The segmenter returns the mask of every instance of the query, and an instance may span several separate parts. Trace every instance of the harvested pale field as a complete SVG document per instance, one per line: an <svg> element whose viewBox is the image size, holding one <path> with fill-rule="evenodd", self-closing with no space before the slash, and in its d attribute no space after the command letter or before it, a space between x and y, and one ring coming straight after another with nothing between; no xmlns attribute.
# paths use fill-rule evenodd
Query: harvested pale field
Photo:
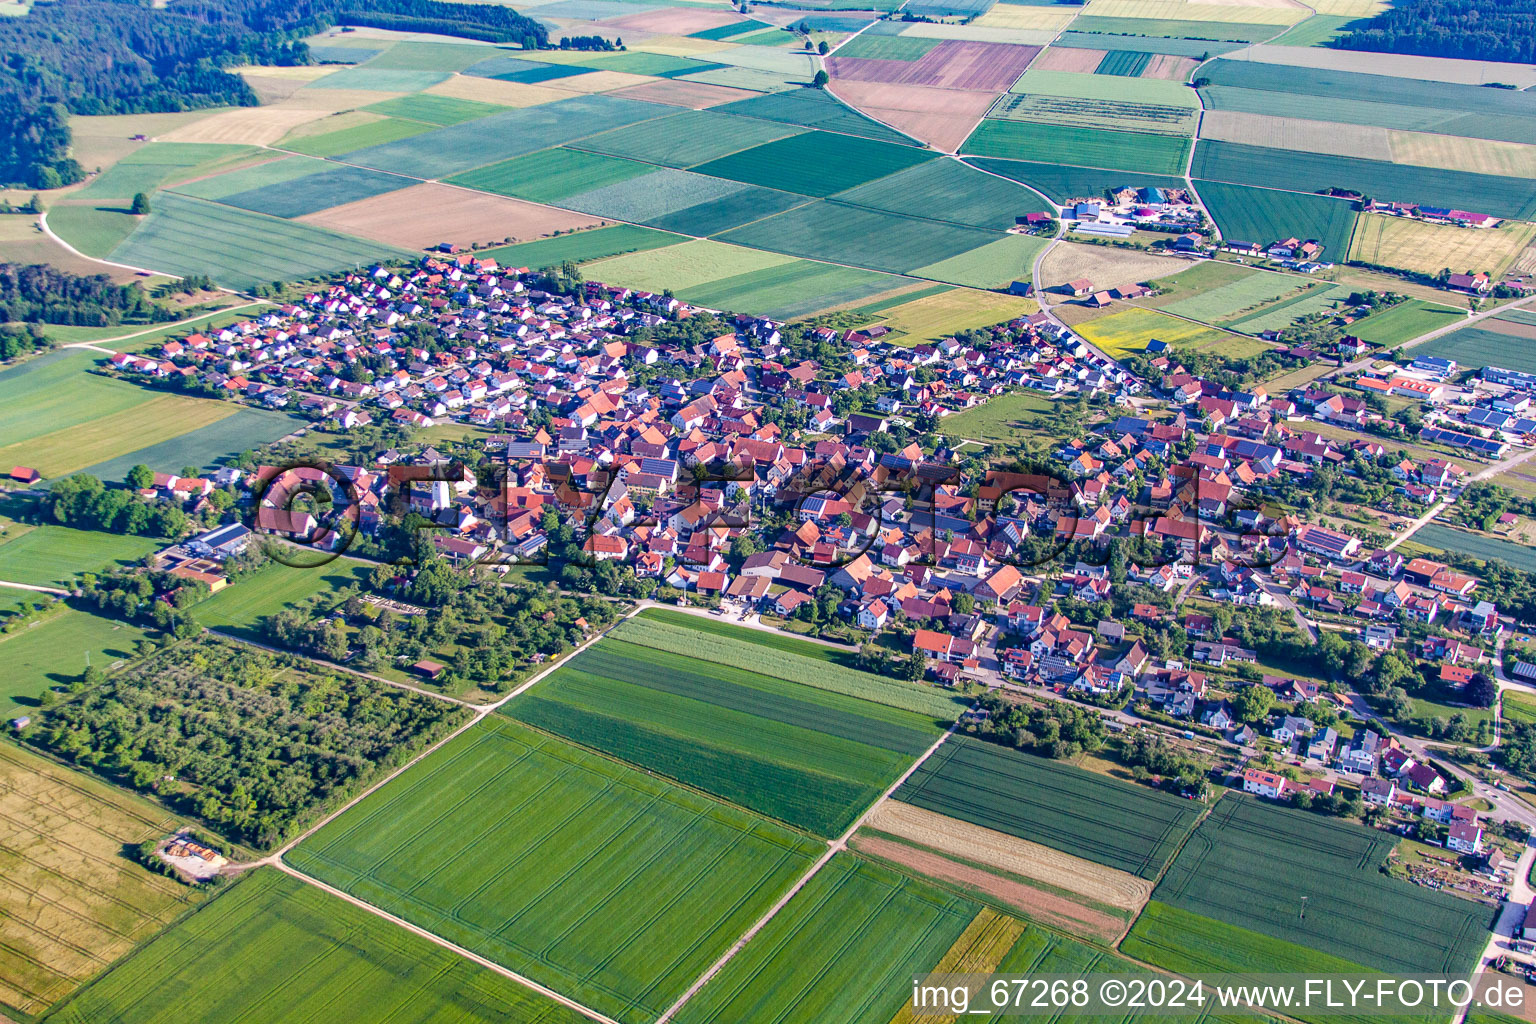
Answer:
<svg viewBox="0 0 1536 1024"><path fill-rule="evenodd" d="M64 271L83 276L104 274L117 283L127 283L143 279L134 270L103 263L75 254L37 229L38 218L34 216L8 215L0 218L0 262L23 264L48 263ZM11 196L13 201L25 201L26 195Z"/></svg>
<svg viewBox="0 0 1536 1024"><path fill-rule="evenodd" d="M88 170L105 169L147 144L132 140L133 135L142 134L152 140L164 134L221 112L222 107L202 110L168 113L92 116L71 116L68 120L73 140L72 155Z"/></svg>
<svg viewBox="0 0 1536 1024"><path fill-rule="evenodd" d="M971 24L979 27L1027 31L1033 33L1043 30L1058 30L1064 28L1075 16L1076 12L1072 10L1055 10L1051 8L1031 5L998 3Z"/></svg>
<svg viewBox="0 0 1536 1024"><path fill-rule="evenodd" d="M1536 238L1536 225L1508 220L1495 229L1469 229L1377 214L1364 214L1357 221L1349 252L1350 258L1373 264L1432 274L1447 266L1456 272L1487 272L1496 280L1505 273Z"/></svg>
<svg viewBox="0 0 1536 1024"><path fill-rule="evenodd" d="M1031 918L1071 933L1095 938L1113 944L1127 930L1127 922L1107 913L1090 909L1066 897L956 861L942 855L860 831L849 843L854 850L906 867L926 877L972 889L1017 908ZM974 860L966 851L958 854Z"/></svg>
<svg viewBox="0 0 1536 1024"><path fill-rule="evenodd" d="M601 218L434 183L425 183L399 191L338 206L300 218L308 223L406 248L421 249L446 241L465 246L493 242L521 242L606 223Z"/></svg>
<svg viewBox="0 0 1536 1024"><path fill-rule="evenodd" d="M831 91L841 99L872 117L944 151L953 152L963 143L976 121L985 113L993 98L993 93L971 90L957 90L838 80Z"/></svg>
<svg viewBox="0 0 1536 1024"><path fill-rule="evenodd" d="M543 86L467 76L457 75L423 91L428 94L496 104L512 107L528 107L570 98L574 93Z"/></svg>
<svg viewBox="0 0 1536 1024"><path fill-rule="evenodd" d="M298 126L325 118L326 111L277 105L234 109L211 116L158 137L158 141L235 144L265 146L276 142Z"/></svg>
<svg viewBox="0 0 1536 1024"><path fill-rule="evenodd" d="M298 125L279 141L285 142L327 134L343 130L360 127L386 120L385 116L358 110L349 110L328 114L321 112L319 117L314 120Z"/></svg>
<svg viewBox="0 0 1536 1024"><path fill-rule="evenodd" d="M1082 12L1085 16L1098 17L1205 22L1226 22L1251 25L1292 25L1311 15L1311 10L1279 0L1268 0L1262 5L1239 4L1212 2L1202 3L1188 3L1183 0L1090 0Z"/></svg>
<svg viewBox="0 0 1536 1024"><path fill-rule="evenodd" d="M1126 910L1138 910L1151 895L1153 881L1076 857L1052 848L899 801L887 799L864 823L869 827L950 854L1076 893L1097 903Z"/></svg>
<svg viewBox="0 0 1536 1024"><path fill-rule="evenodd" d="M367 90L324 89L301 89L280 99L285 107L310 109L332 113L350 110L404 95L402 92L386 92Z"/></svg>
<svg viewBox="0 0 1536 1024"><path fill-rule="evenodd" d="M1194 58L1163 54L1155 54L1142 74L1142 78L1152 78L1175 81L1185 81L1200 62Z"/></svg>
<svg viewBox="0 0 1536 1024"><path fill-rule="evenodd" d="M695 109L702 109L726 103L753 98L758 94L750 91L696 82L661 79L653 82L616 91L612 95L633 99Z"/></svg>
<svg viewBox="0 0 1536 1024"><path fill-rule="evenodd" d="M1096 49L1083 49L1053 46L1045 50L1031 65L1032 70L1037 70L1093 74L1108 51Z"/></svg>
<svg viewBox="0 0 1536 1024"><path fill-rule="evenodd" d="M1490 83L1503 83L1525 88L1536 85L1536 66L1521 64L1330 49L1325 47L1279 46L1260 44L1227 54L1225 58L1327 70L1353 72L1458 84L1484 85Z"/></svg>
<svg viewBox="0 0 1536 1024"><path fill-rule="evenodd" d="M265 78L298 80L304 82L311 82L345 69L335 65L315 65L271 66L253 65L237 68L237 73L244 75L253 75Z"/></svg>
<svg viewBox="0 0 1536 1024"><path fill-rule="evenodd" d="M1536 245L1527 248L1519 255L1511 266L1510 273L1520 275L1525 275L1536 273Z"/></svg>
<svg viewBox="0 0 1536 1024"><path fill-rule="evenodd" d="M1367 18L1387 10L1390 4L1385 0L1312 0L1312 5L1319 15Z"/></svg>
<svg viewBox="0 0 1536 1024"><path fill-rule="evenodd" d="M988 908L982 908L945 955L930 969L932 974L965 974L983 976L993 973L1028 927L1021 921L1002 915ZM937 1016L927 1013L919 1017L910 1000L898 1012L889 1024L958 1024L959 1015ZM973 995L978 994L983 983L979 977L968 983Z"/></svg>
<svg viewBox="0 0 1536 1024"><path fill-rule="evenodd" d="M1336 123L1224 110L1207 110L1201 122L1200 138L1302 152L1321 153L1386 161L1392 161L1393 151L1388 129L1369 126L1351 126L1346 130Z"/></svg>
<svg viewBox="0 0 1536 1024"><path fill-rule="evenodd" d="M1177 273L1194 265L1186 261L1152 255L1142 251L1063 242L1055 246L1046 256L1041 267L1042 287L1053 288L1080 278L1091 280L1096 288L1105 289L1128 285Z"/></svg>
<svg viewBox="0 0 1536 1024"><path fill-rule="evenodd" d="M1513 143L1404 131L1389 131L1391 158L1394 162L1430 167L1453 167L1464 171L1517 177L1536 178L1536 146Z"/></svg>
<svg viewBox="0 0 1536 1024"><path fill-rule="evenodd" d="M745 20L729 8L713 10L703 8L665 7L660 9L603 20L602 27L638 31L647 31L659 34L685 36L692 33L741 22Z"/></svg>

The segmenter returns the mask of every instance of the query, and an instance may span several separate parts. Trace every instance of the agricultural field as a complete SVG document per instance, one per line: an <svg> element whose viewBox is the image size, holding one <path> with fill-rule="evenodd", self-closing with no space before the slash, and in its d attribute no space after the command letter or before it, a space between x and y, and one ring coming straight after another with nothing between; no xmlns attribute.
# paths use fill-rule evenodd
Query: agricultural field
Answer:
<svg viewBox="0 0 1536 1024"><path fill-rule="evenodd" d="M162 547L164 542L148 537L94 532L48 523L0 544L0 580L31 585L69 588L80 573L100 571L135 564L144 556Z"/></svg>
<svg viewBox="0 0 1536 1024"><path fill-rule="evenodd" d="M784 319L799 317L885 293L908 284L908 280L868 271L805 260L791 260L766 270L746 272L695 286L680 294L683 298L710 308L726 309Z"/></svg>
<svg viewBox="0 0 1536 1024"><path fill-rule="evenodd" d="M968 158L967 162L983 170L1018 181L1040 191L1056 203L1066 203L1072 199L1103 197L1109 190L1123 186L1173 188L1187 187L1182 178L1159 175L1009 159Z"/></svg>
<svg viewBox="0 0 1536 1024"><path fill-rule="evenodd" d="M1319 969L1317 952L1386 972L1459 973L1473 966L1494 912L1477 904L1390 877L1378 870L1395 843L1395 837L1350 823L1228 794L1197 828L1155 890L1151 917L1138 921L1123 949L1171 969L1302 971ZM1174 933L1189 946L1182 953L1168 947ZM1295 963L1296 947L1305 947L1311 962ZM1197 917L1180 921L1160 905ZM1308 900L1304 918L1297 913L1301 896Z"/></svg>
<svg viewBox="0 0 1536 1024"><path fill-rule="evenodd" d="M447 179L448 183L542 203L554 203L567 197L650 174L655 170L653 166L625 159L619 159L571 149L555 148L537 152L459 174Z"/></svg>
<svg viewBox="0 0 1536 1024"><path fill-rule="evenodd" d="M1150 310L1131 308L1078 325L1075 330L1088 341L1114 358L1144 351L1148 342L1159 339L1175 349L1208 349L1225 348L1238 341L1230 335Z"/></svg>
<svg viewBox="0 0 1536 1024"><path fill-rule="evenodd" d="M678 1024L726 1024L761 1019L769 1007L784 1019L846 1022L850 1024L889 1024L911 997L911 977L935 969L982 911L981 906L850 854L839 853L677 1014ZM985 962L973 964L970 969L987 973L1006 950L1006 944Z"/></svg>
<svg viewBox="0 0 1536 1024"><path fill-rule="evenodd" d="M629 225L616 225L610 227L574 232L551 238L488 250L483 254L507 266L526 266L533 268L556 266L566 261L581 263L669 246L685 241L683 236L648 228Z"/></svg>
<svg viewBox="0 0 1536 1024"><path fill-rule="evenodd" d="M390 1024L401 1021L455 1020L467 1024L577 1024L587 1019L515 982L273 868L263 867L245 877L231 890L153 940L54 1014L58 1024L82 1024L109 1019L125 1024L172 1024L187 1020L189 1005L232 1014L258 1006L274 1020L301 1020L330 1016L361 1024Z"/></svg>
<svg viewBox="0 0 1536 1024"><path fill-rule="evenodd" d="M499 105L451 97L422 93L382 101L364 108L367 112L440 126L452 125L502 112L505 108Z"/></svg>
<svg viewBox="0 0 1536 1024"><path fill-rule="evenodd" d="M1114 287L1142 282L1168 275L1167 280L1182 280L1186 276L1212 264L1208 262L1192 263L1138 250L1066 242L1062 242L1050 250L1041 266L1041 283L1044 288L1057 288L1073 279L1088 278L1098 287Z"/></svg>
<svg viewBox="0 0 1536 1024"><path fill-rule="evenodd" d="M1490 365L1525 372L1536 372L1536 347L1532 346L1529 334L1518 330L1521 325L1508 325L1516 329L1506 330L1504 322L1493 317L1478 322L1477 326L1467 327L1436 338L1412 349L1415 355L1430 355L1453 359L1460 365L1478 368Z"/></svg>
<svg viewBox="0 0 1536 1024"><path fill-rule="evenodd" d="M911 140L887 127L858 113L820 90L795 90L757 96L712 108L718 111L869 138L910 146Z"/></svg>
<svg viewBox="0 0 1536 1024"><path fill-rule="evenodd" d="M1446 552L1451 552L1485 561L1498 560L1506 565L1525 572L1536 572L1536 550L1526 544L1503 538L1452 528L1436 522L1429 522L1412 536L1413 541L1426 547Z"/></svg>
<svg viewBox="0 0 1536 1024"><path fill-rule="evenodd" d="M1195 185L1201 199L1226 238L1263 244L1290 237L1319 240L1324 246L1324 259L1342 261L1348 253L1356 215L1352 203L1323 196L1248 187L1215 181L1196 180Z"/></svg>
<svg viewBox="0 0 1536 1024"><path fill-rule="evenodd" d="M291 221L285 221L171 193L158 193L151 213L111 254L114 260L181 275L206 273L226 286L245 288L274 281L308 278L388 258L409 258L409 252Z"/></svg>
<svg viewBox="0 0 1536 1024"><path fill-rule="evenodd" d="M611 635L625 641L726 666L752 664L757 671L771 673L774 677L912 712L948 724L971 702L965 697L919 683L907 683L857 670L855 653L840 647L824 645L781 633L750 629L663 609L650 609L617 625Z"/></svg>
<svg viewBox="0 0 1536 1024"><path fill-rule="evenodd" d="M1336 312L1349 294L1348 290L1335 285L1321 284L1228 320L1224 325L1229 329L1255 335L1271 330L1281 330L1299 318L1307 315Z"/></svg>
<svg viewBox="0 0 1536 1024"><path fill-rule="evenodd" d="M293 866L627 1023L654 1020L821 854L822 844L708 797L495 716L472 727L295 848L286 858Z"/></svg>
<svg viewBox="0 0 1536 1024"><path fill-rule="evenodd" d="M1264 23L1241 23L1222 21L1184 21L1171 19L1095 16L1085 14L1072 21L1073 32L1086 35L1103 34L1122 36L1164 37L1179 41L1187 40L1201 42L1208 40L1230 43L1255 43L1267 40L1281 32L1279 25ZM1221 10L1265 13L1266 9L1225 7ZM1138 40L1141 49L1153 49Z"/></svg>
<svg viewBox="0 0 1536 1024"><path fill-rule="evenodd" d="M1207 323L1220 323L1310 287L1312 283L1302 278L1272 273L1255 272L1230 283L1223 284L1195 295L1159 305L1158 308L1174 314Z"/></svg>
<svg viewBox="0 0 1536 1024"><path fill-rule="evenodd" d="M366 564L340 558L319 569L304 569L273 563L229 586L195 606L194 617L205 627L245 639L260 640L258 628L262 619L321 595L334 593L350 585L361 585L368 572Z"/></svg>
<svg viewBox="0 0 1536 1024"><path fill-rule="evenodd" d="M886 338L899 346L911 346L952 336L957 332L991 325L1035 312L1039 306L1034 300L964 289L953 289L910 299L881 311L882 323L893 332Z"/></svg>
<svg viewBox="0 0 1536 1024"><path fill-rule="evenodd" d="M1033 122L989 119L982 122L962 148L966 153L984 157L1008 158L1031 157L1092 167L1109 168L1163 175L1182 173L1190 144L1187 139L1170 135L1112 131Z"/></svg>
<svg viewBox="0 0 1536 1024"><path fill-rule="evenodd" d="M32 1019L202 900L203 892L151 872L129 859L124 850L172 831L181 823L163 810L123 794L112 787L59 766L12 744L0 747L0 839L5 851L5 870L0 879L0 943L7 953L0 961L0 1015L7 1011Z"/></svg>
<svg viewBox="0 0 1536 1024"><path fill-rule="evenodd" d="M1186 107L1129 101L1085 99L1046 95L1012 93L998 98L987 114L992 119L1038 122L1087 129L1164 134L1185 137L1192 135L1195 127L1195 112Z"/></svg>
<svg viewBox="0 0 1536 1024"><path fill-rule="evenodd" d="M147 635L137 626L101 616L85 610L59 609L13 633L0 634L0 657L4 658L5 672L0 681L0 717L32 713L38 706L42 693L77 682L90 665L110 672L135 656L135 647ZM49 599L47 594L0 588L0 598L8 599L17 594L41 603Z"/></svg>
<svg viewBox="0 0 1536 1024"><path fill-rule="evenodd" d="M1351 189L1378 199L1426 203L1464 209L1474 208L1501 217L1536 220L1536 184L1526 179L1441 168L1420 167L1326 154L1303 154L1264 147L1203 140L1197 144L1191 176L1201 179L1310 193L1332 187Z"/></svg>
<svg viewBox="0 0 1536 1024"><path fill-rule="evenodd" d="M820 259L898 274L929 266L1003 238L1002 233L895 215L822 201L793 209L721 234L722 241L798 256Z"/></svg>
<svg viewBox="0 0 1536 1024"><path fill-rule="evenodd" d="M1393 149L1389 132L1383 128L1360 126L1345 129L1333 122L1222 110L1207 111L1200 123L1201 139L1267 147L1305 153L1321 153L1386 161L1393 161Z"/></svg>
<svg viewBox="0 0 1536 1024"><path fill-rule="evenodd" d="M1011 93L1073 98L1113 103L1150 104L1197 109L1197 100L1189 88L1180 83L1157 80L1130 80L1115 76L1088 75L1063 71L1037 70L1031 69L1025 73L1011 89Z"/></svg>
<svg viewBox="0 0 1536 1024"><path fill-rule="evenodd" d="M280 148L316 157L331 157L369 147L393 142L432 130L432 125L414 121L365 115L356 110L332 115L322 120L311 122L285 136L278 144Z"/></svg>
<svg viewBox="0 0 1536 1024"><path fill-rule="evenodd" d="M958 90L1000 91L1008 88L1025 70L1039 51L1039 47L1008 42L991 42L975 39L944 39L914 59L870 59L844 55L841 50L824 61L834 82L842 79ZM913 42L931 42L903 36L895 39ZM893 37L873 36L870 41L888 40Z"/></svg>
<svg viewBox="0 0 1536 1024"><path fill-rule="evenodd" d="M897 800L1063 851L1069 854L1149 879L1157 877L1189 831L1202 809L1200 804L994 744L955 734L895 792Z"/></svg>
<svg viewBox="0 0 1536 1024"><path fill-rule="evenodd" d="M506 706L503 712L520 721L622 759L785 823L828 837L836 836L942 734L932 719L780 679L764 673L732 668L611 638L583 652L543 682Z"/></svg>
<svg viewBox="0 0 1536 1024"><path fill-rule="evenodd" d="M707 110L689 110L656 120L603 133L571 144L575 148L617 157L675 168L688 168L794 135L802 134L806 131L796 126Z"/></svg>
<svg viewBox="0 0 1536 1024"><path fill-rule="evenodd" d="M1350 333L1375 345L1394 346L1456 323L1465 318L1466 312L1462 309L1432 304L1414 298L1351 324Z"/></svg>
<svg viewBox="0 0 1536 1024"><path fill-rule="evenodd" d="M1026 213L1045 210L1045 205L1036 193L1009 181L979 173L957 159L932 160L832 196L835 201L901 215L944 221L967 226L1003 230L1013 227L1016 219Z"/></svg>
<svg viewBox="0 0 1536 1024"><path fill-rule="evenodd" d="M131 234L140 223L140 219L129 212L127 204L111 201L110 205L99 205L64 201L51 207L45 213L46 225L67 244L86 256L102 259L108 257L119 244Z"/></svg>
<svg viewBox="0 0 1536 1024"><path fill-rule="evenodd" d="M1349 252L1350 259L1378 266L1394 267L1433 276L1447 266L1457 273L1485 272L1495 280L1501 279L1521 254L1536 238L1536 224L1507 221L1492 229L1467 229L1377 214L1366 213L1358 218Z"/></svg>
<svg viewBox="0 0 1536 1024"><path fill-rule="evenodd" d="M558 234L596 227L604 223L602 219L579 213L489 195L437 183L422 183L402 190L324 210L301 218L305 223L407 249L422 249L445 242L465 246L502 242L532 241Z"/></svg>
<svg viewBox="0 0 1536 1024"><path fill-rule="evenodd" d="M125 156L78 191L71 194L73 198L99 200L104 199L128 200L138 193L151 193L165 185L230 169L238 165L268 158L255 147L186 143L149 143Z"/></svg>
<svg viewBox="0 0 1536 1024"><path fill-rule="evenodd" d="M398 191L416 184L414 180L396 175L355 167L338 166L297 177L219 196L218 201L225 205L286 219L292 219L333 207Z"/></svg>
<svg viewBox="0 0 1536 1024"><path fill-rule="evenodd" d="M1527 178L1536 176L1536 146L1419 132L1389 131L1389 140L1394 162L1434 167L1454 165L1461 169L1483 173Z"/></svg>
<svg viewBox="0 0 1536 1024"><path fill-rule="evenodd" d="M989 243L927 266L912 269L913 275L977 289L1005 289L1014 281L1031 281L1034 258L1050 243L1048 238L1028 235L1010 234ZM995 323L1000 317L983 323Z"/></svg>
<svg viewBox="0 0 1536 1024"><path fill-rule="evenodd" d="M99 355L78 351L58 351L0 370L0 436L12 444L73 427L86 427L94 418L127 412L152 397L150 393L132 384L87 373ZM125 334L133 329L124 327Z"/></svg>
<svg viewBox="0 0 1536 1024"><path fill-rule="evenodd" d="M769 204L781 209L804 199L732 181L670 168L653 168L644 175L582 192L562 200L562 205L596 215L692 233L683 212L717 203L730 209L740 193L753 193L771 197L784 197L784 202ZM740 223L738 219L730 221L730 226Z"/></svg>
<svg viewBox="0 0 1536 1024"><path fill-rule="evenodd" d="M933 158L933 154L916 149L826 132L809 132L783 138L704 163L694 168L699 173L804 195L827 196L914 166Z"/></svg>

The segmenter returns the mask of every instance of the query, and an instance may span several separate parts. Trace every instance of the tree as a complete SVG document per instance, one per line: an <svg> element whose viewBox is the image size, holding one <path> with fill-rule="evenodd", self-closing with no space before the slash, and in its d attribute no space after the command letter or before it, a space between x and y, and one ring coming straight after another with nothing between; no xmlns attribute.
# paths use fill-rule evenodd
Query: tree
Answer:
<svg viewBox="0 0 1536 1024"><path fill-rule="evenodd" d="M922 680L927 670L927 658L920 652L914 651L903 665L902 672L903 678L909 681L915 682Z"/></svg>
<svg viewBox="0 0 1536 1024"><path fill-rule="evenodd" d="M1487 708L1493 706L1497 699L1499 691L1496 683L1484 673L1478 671L1467 686L1466 694L1469 702L1479 707Z"/></svg>
<svg viewBox="0 0 1536 1024"><path fill-rule="evenodd" d="M149 214L151 211L149 199L145 193L139 192L134 195L131 203L130 212L134 215L141 216Z"/></svg>
<svg viewBox="0 0 1536 1024"><path fill-rule="evenodd" d="M1234 713L1239 720L1247 724L1253 724L1263 719L1269 712L1274 703L1274 694L1268 687L1261 684L1255 684L1246 687L1234 696L1231 703Z"/></svg>
<svg viewBox="0 0 1536 1024"><path fill-rule="evenodd" d="M136 464L128 471L125 477L125 482L132 490L143 490L152 487L154 482L154 473L146 464Z"/></svg>
<svg viewBox="0 0 1536 1024"><path fill-rule="evenodd" d="M829 81L829 76L825 70L818 70L815 74L811 83L814 88L821 89L825 88Z"/></svg>
<svg viewBox="0 0 1536 1024"><path fill-rule="evenodd" d="M829 44L826 40L822 40L817 45L817 50L819 54L824 56L829 52L830 48Z"/></svg>

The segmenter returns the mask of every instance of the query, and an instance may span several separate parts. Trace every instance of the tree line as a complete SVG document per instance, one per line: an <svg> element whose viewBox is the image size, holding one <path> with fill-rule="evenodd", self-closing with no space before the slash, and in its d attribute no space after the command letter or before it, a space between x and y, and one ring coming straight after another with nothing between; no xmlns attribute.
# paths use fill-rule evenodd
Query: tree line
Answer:
<svg viewBox="0 0 1536 1024"><path fill-rule="evenodd" d="M104 274L85 276L69 273L46 264L22 264L0 263L0 321L95 326L113 326L127 321L162 322L176 319L177 312L154 301L137 286L115 284Z"/></svg>
<svg viewBox="0 0 1536 1024"><path fill-rule="evenodd" d="M1329 44L1336 48L1440 57L1526 63L1536 62L1536 0L1412 0L1393 6L1379 14L1352 27Z"/></svg>

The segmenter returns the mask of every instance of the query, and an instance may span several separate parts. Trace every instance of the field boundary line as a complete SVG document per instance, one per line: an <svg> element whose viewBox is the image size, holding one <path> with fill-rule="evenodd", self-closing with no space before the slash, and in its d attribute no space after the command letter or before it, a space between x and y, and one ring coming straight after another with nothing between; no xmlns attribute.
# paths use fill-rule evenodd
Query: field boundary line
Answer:
<svg viewBox="0 0 1536 1024"><path fill-rule="evenodd" d="M556 991L412 923L310 876L278 860L273 865L286 874L343 900L389 922L542 995L601 1024L619 1024L619 1022Z"/></svg>
<svg viewBox="0 0 1536 1024"><path fill-rule="evenodd" d="M839 838L828 843L828 848L798 880L709 968L658 1018L656 1024L668 1024L680 1010L724 968L838 853L848 849L848 840L881 805L931 756L956 732L959 724L957 720L869 806L859 816Z"/></svg>

